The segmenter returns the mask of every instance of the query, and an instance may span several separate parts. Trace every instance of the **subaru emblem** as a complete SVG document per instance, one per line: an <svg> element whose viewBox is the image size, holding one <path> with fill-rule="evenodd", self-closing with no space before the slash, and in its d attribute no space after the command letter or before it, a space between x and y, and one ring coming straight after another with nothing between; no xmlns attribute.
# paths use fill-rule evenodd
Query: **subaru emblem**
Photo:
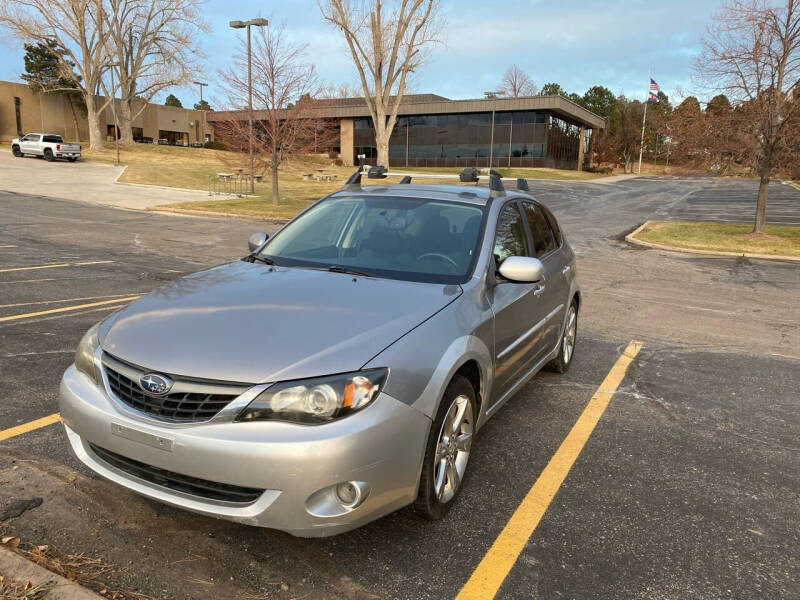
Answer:
<svg viewBox="0 0 800 600"><path fill-rule="evenodd" d="M139 385L144 391L150 394L159 395L167 393L171 389L173 382L168 377L153 373L147 373L140 378Z"/></svg>

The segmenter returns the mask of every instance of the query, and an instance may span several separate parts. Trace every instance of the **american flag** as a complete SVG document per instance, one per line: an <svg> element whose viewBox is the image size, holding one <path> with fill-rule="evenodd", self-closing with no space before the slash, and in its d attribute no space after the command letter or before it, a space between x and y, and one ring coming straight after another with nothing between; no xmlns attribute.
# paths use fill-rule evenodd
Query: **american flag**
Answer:
<svg viewBox="0 0 800 600"><path fill-rule="evenodd" d="M655 82L655 80L651 78L650 80L649 91L657 93L661 90L660 89L659 85Z"/></svg>

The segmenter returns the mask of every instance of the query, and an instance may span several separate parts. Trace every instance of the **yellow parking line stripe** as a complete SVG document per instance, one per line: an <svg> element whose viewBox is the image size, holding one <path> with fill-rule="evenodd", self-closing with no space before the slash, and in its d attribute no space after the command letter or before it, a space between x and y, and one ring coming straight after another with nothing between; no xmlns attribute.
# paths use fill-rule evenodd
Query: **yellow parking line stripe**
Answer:
<svg viewBox="0 0 800 600"><path fill-rule="evenodd" d="M141 296L137 295L128 297L116 298L109 300L57 308L41 311L20 314L0 317L0 322L4 322L28 318L51 314L59 313L106 305L131 301L138 299Z"/></svg>
<svg viewBox="0 0 800 600"><path fill-rule="evenodd" d="M0 442L32 431L61 421L61 416L57 413L45 417L4 430L0 430Z"/></svg>
<svg viewBox="0 0 800 600"><path fill-rule="evenodd" d="M91 300L113 299L130 296L130 293L126 294L121 294L105 295L93 297L78 297L72 298L51 300L28 302L8 304L0 304L0 309L17 307L22 306L33 306L38 305L80 301Z"/></svg>
<svg viewBox="0 0 800 600"><path fill-rule="evenodd" d="M89 261L69 263L64 263L41 265L35 266L17 267L0 269L0 273L19 271L23 271L44 269L59 268L105 264L113 263L115 261L109 260L104 260L102 261Z"/></svg>
<svg viewBox="0 0 800 600"><path fill-rule="evenodd" d="M621 383L629 366L641 348L641 342L631 341L613 366L560 446L457 596L455 600L485 600L494 598L552 501Z"/></svg>

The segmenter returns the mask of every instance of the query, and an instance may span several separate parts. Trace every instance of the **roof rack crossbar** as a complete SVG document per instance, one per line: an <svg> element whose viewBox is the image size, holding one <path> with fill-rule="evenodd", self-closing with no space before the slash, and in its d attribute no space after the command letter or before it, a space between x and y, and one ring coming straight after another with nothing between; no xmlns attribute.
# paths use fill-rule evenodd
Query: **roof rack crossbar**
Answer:
<svg viewBox="0 0 800 600"><path fill-rule="evenodd" d="M526 192L530 190L527 180L527 179L522 178L518 178L516 188L520 191L526 191Z"/></svg>
<svg viewBox="0 0 800 600"><path fill-rule="evenodd" d="M404 175L399 182L399 184L410 184L412 180L412 177L408 175Z"/></svg>

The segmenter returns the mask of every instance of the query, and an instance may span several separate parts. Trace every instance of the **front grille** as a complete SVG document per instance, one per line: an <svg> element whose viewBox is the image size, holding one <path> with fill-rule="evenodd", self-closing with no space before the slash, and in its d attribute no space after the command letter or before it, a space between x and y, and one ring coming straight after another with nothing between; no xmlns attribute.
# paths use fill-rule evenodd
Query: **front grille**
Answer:
<svg viewBox="0 0 800 600"><path fill-rule="evenodd" d="M184 422L204 421L213 417L239 395L189 392L175 392L160 396L151 395L143 391L136 382L105 364L105 368L110 388L116 397L124 403L140 411L167 419Z"/></svg>
<svg viewBox="0 0 800 600"><path fill-rule="evenodd" d="M124 457L90 443L90 448L97 457L111 466L135 477L168 489L212 500L246 504L254 502L266 490L220 483L179 474L145 464L129 458Z"/></svg>

